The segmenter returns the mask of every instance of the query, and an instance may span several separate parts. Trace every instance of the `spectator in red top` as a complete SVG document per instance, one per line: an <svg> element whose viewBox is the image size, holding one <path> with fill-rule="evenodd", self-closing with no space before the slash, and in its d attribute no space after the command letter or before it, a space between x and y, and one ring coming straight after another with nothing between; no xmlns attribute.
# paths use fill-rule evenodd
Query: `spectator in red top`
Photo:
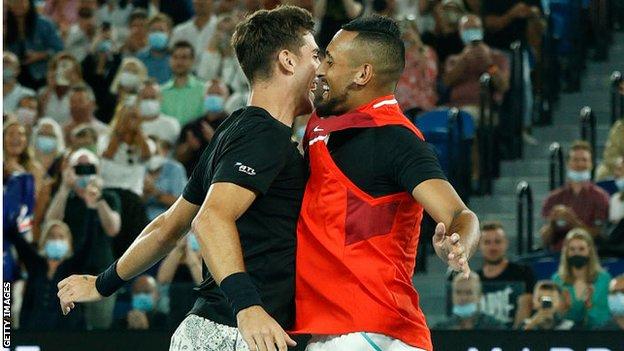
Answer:
<svg viewBox="0 0 624 351"><path fill-rule="evenodd" d="M406 49L405 60L405 68L397 86L396 93L396 98L402 109L409 115L422 111L426 111L435 108L438 98L436 87L436 82L438 75L437 55L431 47L424 45L420 37L415 17L410 16L402 21L403 31L403 40Z"/></svg>
<svg viewBox="0 0 624 351"><path fill-rule="evenodd" d="M540 231L544 247L554 251L560 251L565 236L570 229L581 227L587 230L595 240L600 238L602 228L608 217L609 197L606 192L591 182L592 158L592 151L590 145L584 141L576 141L572 146L568 154L567 173L568 182L562 187L551 192L545 201L542 210L542 215L546 222Z"/></svg>
<svg viewBox="0 0 624 351"><path fill-rule="evenodd" d="M502 52L492 48L483 42L484 31L481 19L475 15L466 15L461 18L459 25L460 35L465 47L459 54L450 56L445 63L444 83L450 88L450 96L449 105L465 109L474 117L478 117L478 107L480 100L480 78L483 73L490 73L496 94L494 98L498 101L502 100L502 94L509 88L509 62L507 56Z"/></svg>

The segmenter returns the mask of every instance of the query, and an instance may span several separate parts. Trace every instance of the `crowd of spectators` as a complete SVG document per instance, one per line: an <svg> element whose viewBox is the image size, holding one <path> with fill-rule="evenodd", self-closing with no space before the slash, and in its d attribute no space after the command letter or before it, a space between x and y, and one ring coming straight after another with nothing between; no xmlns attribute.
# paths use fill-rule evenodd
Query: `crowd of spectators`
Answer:
<svg viewBox="0 0 624 351"><path fill-rule="evenodd" d="M99 273L121 255L149 222L167 209L180 195L190 173L224 117L246 104L249 88L229 42L237 22L257 9L278 6L280 1L182 0L171 1L111 0L9 0L4 2L3 105L3 151L4 205L4 277L13 283L13 328L44 330L77 329L164 329L177 324L193 302L192 287L202 281L202 267L197 240L190 232L162 262L111 298L81 306L67 318L60 315L55 284L72 273ZM552 282L535 283L531 271L506 259L507 239L501 225L486 225L481 249L487 263L467 280L455 279L452 284L453 318L443 326L462 329L484 327L533 329L572 324L588 327L624 326L624 278L613 280L599 267L594 244L622 240L624 209L623 127L621 121L614 126L603 162L597 173L612 197L588 182L587 174L592 168L589 148L580 143L570 150L568 184L549 198L542 214L548 219L542 233L549 250L561 251L562 265ZM531 66L540 59L540 38L545 26L541 1L495 0L373 0L286 0L280 3L302 6L315 14L318 44L324 48L341 25L358 16L373 13L394 17L400 23L406 48L406 68L396 92L399 103L409 117L441 107L460 107L478 120L479 80L484 72L492 77L495 101L501 102L510 85L511 42L522 42L526 106L532 106ZM303 123L297 120L293 135L300 138ZM528 108L523 127L529 134L531 120ZM609 224L615 228L611 236L603 237ZM515 282L511 292L507 282Z"/></svg>

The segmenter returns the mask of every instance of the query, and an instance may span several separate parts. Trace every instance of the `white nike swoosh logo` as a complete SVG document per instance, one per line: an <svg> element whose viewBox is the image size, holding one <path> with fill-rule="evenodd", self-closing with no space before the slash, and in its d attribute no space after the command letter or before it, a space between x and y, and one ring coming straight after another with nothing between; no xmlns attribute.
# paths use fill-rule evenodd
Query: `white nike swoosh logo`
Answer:
<svg viewBox="0 0 624 351"><path fill-rule="evenodd" d="M320 132L325 130L321 128L318 127L320 126L316 126L313 130L315 132Z"/></svg>

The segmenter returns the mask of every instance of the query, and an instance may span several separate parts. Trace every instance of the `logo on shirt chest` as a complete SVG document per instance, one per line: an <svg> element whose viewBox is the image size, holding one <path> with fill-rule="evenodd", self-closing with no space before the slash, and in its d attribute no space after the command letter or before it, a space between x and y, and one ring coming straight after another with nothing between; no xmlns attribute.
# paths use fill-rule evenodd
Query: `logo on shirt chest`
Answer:
<svg viewBox="0 0 624 351"><path fill-rule="evenodd" d="M249 175L256 175L256 171L252 168L248 166L244 165L240 162L236 162L235 166L238 166L238 171L245 173Z"/></svg>

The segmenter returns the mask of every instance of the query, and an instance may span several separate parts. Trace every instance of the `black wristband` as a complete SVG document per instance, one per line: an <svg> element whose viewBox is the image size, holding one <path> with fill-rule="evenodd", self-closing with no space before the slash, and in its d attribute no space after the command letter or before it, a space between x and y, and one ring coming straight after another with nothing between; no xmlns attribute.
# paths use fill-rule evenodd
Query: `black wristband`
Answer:
<svg viewBox="0 0 624 351"><path fill-rule="evenodd" d="M116 260L103 272L98 275L96 279L95 286L99 294L105 297L111 296L114 293L126 283L118 274L116 270L117 263L118 261Z"/></svg>
<svg viewBox="0 0 624 351"><path fill-rule="evenodd" d="M223 279L220 284L221 289L230 302L235 317L242 309L244 309L256 305L262 306L263 304L258 291L256 287L251 280L250 276L244 272L239 272L230 275Z"/></svg>

